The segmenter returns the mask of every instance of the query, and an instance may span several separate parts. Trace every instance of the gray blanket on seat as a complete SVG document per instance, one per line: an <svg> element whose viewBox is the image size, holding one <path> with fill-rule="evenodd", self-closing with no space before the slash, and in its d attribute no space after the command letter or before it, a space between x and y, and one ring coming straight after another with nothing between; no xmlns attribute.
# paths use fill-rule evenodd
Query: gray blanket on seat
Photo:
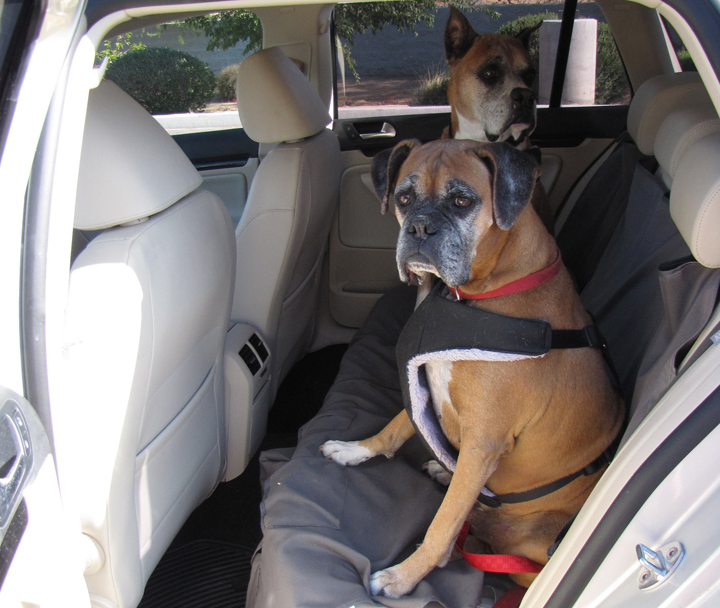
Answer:
<svg viewBox="0 0 720 608"><path fill-rule="evenodd" d="M404 286L390 292L380 300L347 351L336 380L319 414L300 429L298 446L290 458L287 451L264 452L261 462L264 470L264 499L261 506L264 538L254 562L247 604L250 608L338 607L383 605L393 607L421 608L429 605L456 608L478 606L484 575L460 560L430 573L409 596L397 600L370 597L369 574L394 564L411 554L421 541L444 496L444 490L420 469L430 456L416 436L406 443L392 461L380 456L356 467L343 467L324 458L317 449L328 439L359 440L379 432L403 407L395 358L395 344L402 328L414 308L415 290Z"/></svg>

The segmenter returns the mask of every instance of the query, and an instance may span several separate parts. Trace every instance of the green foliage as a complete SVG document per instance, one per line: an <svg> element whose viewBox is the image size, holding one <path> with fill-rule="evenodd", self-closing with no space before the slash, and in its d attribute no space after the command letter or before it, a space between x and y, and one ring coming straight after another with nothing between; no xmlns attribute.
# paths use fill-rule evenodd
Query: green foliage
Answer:
<svg viewBox="0 0 720 608"><path fill-rule="evenodd" d="M597 40L596 81L595 104L608 104L620 102L629 90L626 73L609 27L607 23L598 23Z"/></svg>
<svg viewBox="0 0 720 608"><path fill-rule="evenodd" d="M525 15L505 24L498 29L496 33L504 35L515 36L525 29L536 26L540 21L558 19L558 14L546 11L532 15ZM539 58L539 29L530 36L529 52L533 63L537 67Z"/></svg>
<svg viewBox="0 0 720 608"><path fill-rule="evenodd" d="M182 113L197 110L205 106L212 96L215 86L215 78L207 64L187 53L167 48L146 48L131 51L116 59L106 72L106 77L114 82L130 95L152 114Z"/></svg>
<svg viewBox="0 0 720 608"><path fill-rule="evenodd" d="M133 50L140 50L146 48L142 42L131 42L132 33L128 33L118 36L113 40L105 40L103 44L103 49L96 54L96 62L101 63L105 56L108 58L108 65L112 64L114 61L126 53Z"/></svg>
<svg viewBox="0 0 720 608"><path fill-rule="evenodd" d="M698 71L690 55L689 51L683 46L676 52L678 60L683 71Z"/></svg>
<svg viewBox="0 0 720 608"><path fill-rule="evenodd" d="M237 73L239 64L234 64L226 67L221 71L217 78L216 87L216 94L219 102L231 102L236 100L236 89Z"/></svg>
<svg viewBox="0 0 720 608"><path fill-rule="evenodd" d="M427 73L423 76L416 92L414 101L416 105L448 105L447 87L450 79L450 75L445 66L441 64L428 69Z"/></svg>
<svg viewBox="0 0 720 608"><path fill-rule="evenodd" d="M212 14L188 18L178 24L195 32L205 34L209 39L207 47L207 51L226 50L235 46L242 40L246 45L244 54L262 49L262 28L259 20L254 13L244 10L233 10Z"/></svg>

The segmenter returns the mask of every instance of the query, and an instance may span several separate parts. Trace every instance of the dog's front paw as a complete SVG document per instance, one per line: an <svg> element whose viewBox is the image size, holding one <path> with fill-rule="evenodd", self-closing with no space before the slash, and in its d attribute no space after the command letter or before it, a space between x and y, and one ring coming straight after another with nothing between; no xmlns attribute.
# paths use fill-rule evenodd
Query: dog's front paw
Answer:
<svg viewBox="0 0 720 608"><path fill-rule="evenodd" d="M446 487L449 486L453 475L450 473L441 465L435 460L430 460L423 465L422 467L433 480Z"/></svg>
<svg viewBox="0 0 720 608"><path fill-rule="evenodd" d="M391 598L399 598L411 592L415 586L416 582L406 582L401 575L398 565L390 568L376 572L370 576L370 586L372 594L376 596L383 596Z"/></svg>
<svg viewBox="0 0 720 608"><path fill-rule="evenodd" d="M375 456L369 449L360 445L358 441L352 441L348 442L342 441L332 440L326 442L319 448L325 457L334 461L344 466L348 465L353 466L361 463Z"/></svg>

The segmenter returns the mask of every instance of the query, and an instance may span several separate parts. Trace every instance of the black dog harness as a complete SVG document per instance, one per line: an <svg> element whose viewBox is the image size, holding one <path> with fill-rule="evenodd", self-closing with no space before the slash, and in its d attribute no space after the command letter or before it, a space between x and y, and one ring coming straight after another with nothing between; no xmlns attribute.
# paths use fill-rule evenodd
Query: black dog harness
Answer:
<svg viewBox="0 0 720 608"><path fill-rule="evenodd" d="M591 325L579 330L554 330L547 321L506 316L470 306L441 295L446 285L438 283L410 317L400 336L396 351L405 408L419 435L436 458L448 471L453 472L457 462L458 452L445 436L432 403L425 364L435 361L512 361L545 356L551 349L592 348L605 348L604 342L596 325ZM518 503L535 499L560 489L581 475L592 475L609 463L619 442L620 435L603 454L581 470L543 486L524 492L496 495L485 488L479 498L480 502L491 507L498 507L505 503Z"/></svg>

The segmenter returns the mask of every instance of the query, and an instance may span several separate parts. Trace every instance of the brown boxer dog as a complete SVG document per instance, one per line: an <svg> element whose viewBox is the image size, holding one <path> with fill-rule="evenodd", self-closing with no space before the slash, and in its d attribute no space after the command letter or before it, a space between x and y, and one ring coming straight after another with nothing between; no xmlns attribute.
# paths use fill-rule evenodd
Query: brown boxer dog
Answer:
<svg viewBox="0 0 720 608"><path fill-rule="evenodd" d="M550 349L544 356L502 362L473 360L439 361L427 365L427 376L434 409L445 436L458 452L453 475L445 473L448 491L419 548L402 563L371 575L371 592L397 598L410 592L430 570L447 562L463 522L470 517L474 535L489 545L492 552L525 556L541 564L547 563L547 550L565 524L580 509L605 467L577 477L562 487L535 499L491 508L477 502L482 491L502 495L534 490L583 470L611 445L623 425L624 407L606 373L599 348ZM523 291L458 304L513 317L547 320L554 330L577 330L592 324L560 259L557 247L529 202L539 169L532 157L506 144L482 144L467 140L440 140L423 145L412 139L373 159L373 183L385 210L392 200L401 227L397 249L398 270L403 281L416 282L418 274L431 273L468 298L520 283L523 278L553 266L557 273L544 283ZM356 465L379 454L390 458L416 430L405 409L376 436L357 442L328 441L320 447L324 455L343 465ZM512 578L527 587L535 575L518 574Z"/></svg>
<svg viewBox="0 0 720 608"><path fill-rule="evenodd" d="M470 139L480 142L507 142L522 150L531 148L530 137L536 126L536 98L532 88L537 73L528 51L531 36L543 23L527 28L515 36L476 33L465 16L451 6L444 37L445 53L451 76L448 87L448 97L451 108L451 124L446 137L458 139ZM543 188L536 188L532 203L550 233L554 232L554 220L550 202Z"/></svg>

